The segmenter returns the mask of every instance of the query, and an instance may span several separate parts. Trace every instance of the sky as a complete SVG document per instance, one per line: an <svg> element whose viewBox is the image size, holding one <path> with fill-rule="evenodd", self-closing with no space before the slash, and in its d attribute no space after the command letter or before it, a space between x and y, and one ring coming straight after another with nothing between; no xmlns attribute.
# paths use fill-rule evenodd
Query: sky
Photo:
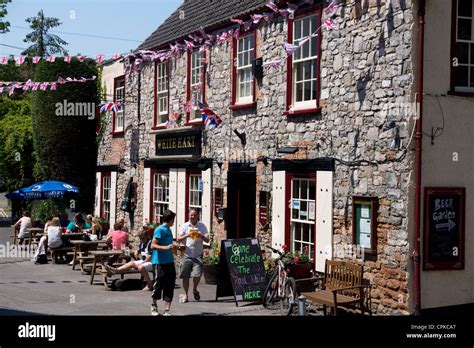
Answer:
<svg viewBox="0 0 474 348"><path fill-rule="evenodd" d="M8 56L12 54L18 57L23 50L5 46L6 45L27 48L29 44L23 41L27 33L31 32L25 19L36 15L42 8L46 17L57 17L62 24L51 32L57 35L70 44L66 48L70 55L80 54L95 58L99 54L104 54L106 59L115 53L125 53L135 48L142 42L175 10L180 6L183 0L13 0L7 6L8 15L3 19L10 22L10 33L0 34L0 56ZM72 34L82 34L107 37L107 39L77 35ZM65 33L57 33L53 31L59 31Z"/></svg>

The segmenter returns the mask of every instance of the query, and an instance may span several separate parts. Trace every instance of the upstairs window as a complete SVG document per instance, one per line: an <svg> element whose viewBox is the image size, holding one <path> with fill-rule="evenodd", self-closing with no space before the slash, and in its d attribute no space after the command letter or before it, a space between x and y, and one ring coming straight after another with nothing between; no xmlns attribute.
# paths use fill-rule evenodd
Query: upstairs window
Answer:
<svg viewBox="0 0 474 348"><path fill-rule="evenodd" d="M457 67L455 67L454 80L454 90L460 92L474 92L474 22L474 0L457 0L454 3L456 7L456 23L455 34L456 42L455 53L458 63Z"/></svg>
<svg viewBox="0 0 474 348"><path fill-rule="evenodd" d="M201 115L198 106L198 102L204 103L204 66L203 62L204 58L204 52L194 51L189 56L190 60L189 67L189 77L190 101L194 106L190 113L189 117L189 121L201 120Z"/></svg>
<svg viewBox="0 0 474 348"><path fill-rule="evenodd" d="M295 51L292 64L293 70L292 103L293 109L307 109L316 108L317 92L317 83L319 75L318 70L318 36L314 36ZM302 39L314 33L318 28L318 19L317 15L311 15L295 20L293 24L293 44L298 45Z"/></svg>
<svg viewBox="0 0 474 348"><path fill-rule="evenodd" d="M236 94L235 99L235 104L251 104L254 100L254 78L252 70L252 62L255 58L255 40L254 33L238 39L236 44L237 48L237 55L235 63L236 67L236 73L235 90Z"/></svg>
<svg viewBox="0 0 474 348"><path fill-rule="evenodd" d="M114 102L119 103L124 103L125 97L125 77L123 76L115 79L114 88ZM124 106L121 109L113 114L113 133L122 133L124 130L124 121L125 123L124 117L125 113L124 112Z"/></svg>
<svg viewBox="0 0 474 348"><path fill-rule="evenodd" d="M156 65L156 84L155 88L156 92L156 108L155 127L165 124L169 118L169 66L168 62L164 62Z"/></svg>

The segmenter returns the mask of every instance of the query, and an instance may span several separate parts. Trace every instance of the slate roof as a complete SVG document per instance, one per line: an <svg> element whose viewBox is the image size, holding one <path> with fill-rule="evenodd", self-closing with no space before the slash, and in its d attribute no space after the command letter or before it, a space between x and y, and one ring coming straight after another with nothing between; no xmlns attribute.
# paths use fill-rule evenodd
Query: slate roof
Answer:
<svg viewBox="0 0 474 348"><path fill-rule="evenodd" d="M201 26L205 28L217 25L237 16L247 13L264 6L270 0L185 0L181 6L165 20L166 21L142 43L138 48L140 50L146 50L153 49L187 35L198 31ZM185 19L180 19L180 14L184 14ZM278 3L278 1L273 2Z"/></svg>

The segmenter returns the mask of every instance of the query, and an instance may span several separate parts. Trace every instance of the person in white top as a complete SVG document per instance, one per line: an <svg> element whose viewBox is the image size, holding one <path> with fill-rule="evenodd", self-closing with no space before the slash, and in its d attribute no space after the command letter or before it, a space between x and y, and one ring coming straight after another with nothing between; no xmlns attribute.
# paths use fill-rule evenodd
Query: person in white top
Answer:
<svg viewBox="0 0 474 348"><path fill-rule="evenodd" d="M32 220L31 220L29 212L25 211L24 210L22 218L19 219L14 226L15 230L19 229L18 238L20 238L19 244L22 244L24 239L29 237L29 233L27 229L32 227Z"/></svg>
<svg viewBox="0 0 474 348"><path fill-rule="evenodd" d="M60 226L60 221L59 217L54 217L51 221L48 227L47 232L47 236L42 236L38 244L38 247L32 260L35 264L39 255L46 255L46 242L48 243L48 247L53 248L58 248L62 246L61 234L62 230Z"/></svg>
<svg viewBox="0 0 474 348"><path fill-rule="evenodd" d="M197 288L199 284L202 275L203 242L209 242L208 231L207 227L201 222L198 221L198 211L193 208L189 210L189 221L182 225L177 237L177 241L185 246L185 254L181 262L179 278L183 280L183 286L184 294L180 296L180 302L184 303L188 302L189 279L193 277L193 293L196 301L200 301L200 295Z"/></svg>

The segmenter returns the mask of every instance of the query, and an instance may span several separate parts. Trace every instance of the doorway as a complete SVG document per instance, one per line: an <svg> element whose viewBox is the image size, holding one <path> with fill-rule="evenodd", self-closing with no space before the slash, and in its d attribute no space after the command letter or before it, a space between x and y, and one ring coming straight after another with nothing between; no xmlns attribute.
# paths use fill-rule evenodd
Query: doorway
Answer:
<svg viewBox="0 0 474 348"><path fill-rule="evenodd" d="M255 237L256 219L256 168L252 167L248 164L230 164L228 174L228 182L227 227L227 239L233 239Z"/></svg>

